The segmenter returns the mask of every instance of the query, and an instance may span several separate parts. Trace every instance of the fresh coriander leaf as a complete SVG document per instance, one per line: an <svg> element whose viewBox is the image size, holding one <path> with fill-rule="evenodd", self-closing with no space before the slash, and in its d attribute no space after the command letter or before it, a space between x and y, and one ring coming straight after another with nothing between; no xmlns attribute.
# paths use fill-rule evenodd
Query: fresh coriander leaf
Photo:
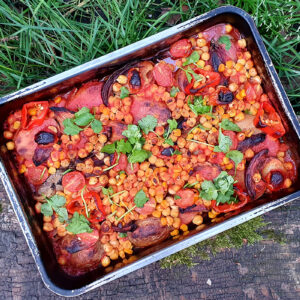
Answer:
<svg viewBox="0 0 300 300"><path fill-rule="evenodd" d="M75 116L76 118L81 116L82 115L89 113L90 113L90 111L88 107L82 107L79 111L75 113Z"/></svg>
<svg viewBox="0 0 300 300"><path fill-rule="evenodd" d="M43 203L41 207L41 213L45 216L52 216L53 214L53 210L51 206L48 202L44 203Z"/></svg>
<svg viewBox="0 0 300 300"><path fill-rule="evenodd" d="M192 79L193 79L192 75L188 72L185 72L188 82L191 83Z"/></svg>
<svg viewBox="0 0 300 300"><path fill-rule="evenodd" d="M205 180L205 181L202 182L201 187L200 197L206 200L215 200L218 196L218 192L213 182Z"/></svg>
<svg viewBox="0 0 300 300"><path fill-rule="evenodd" d="M56 212L58 215L59 221L62 223L68 220L68 212L66 208L65 207L61 207L57 209Z"/></svg>
<svg viewBox="0 0 300 300"><path fill-rule="evenodd" d="M151 115L147 115L147 116L138 121L138 124L143 131L147 134L151 131L153 131L157 125L158 123L157 119L153 116Z"/></svg>
<svg viewBox="0 0 300 300"><path fill-rule="evenodd" d="M127 137L131 144L135 144L142 136L142 135L138 126L130 124L127 129L128 130L123 131L122 134Z"/></svg>
<svg viewBox="0 0 300 300"><path fill-rule="evenodd" d="M74 170L72 169L68 169L61 174L64 175Z"/></svg>
<svg viewBox="0 0 300 300"><path fill-rule="evenodd" d="M231 46L231 44L230 37L226 35L221 36L218 40L218 41L220 44L224 44L225 46L226 51L230 50Z"/></svg>
<svg viewBox="0 0 300 300"><path fill-rule="evenodd" d="M168 120L167 121L169 125L169 129L171 133L174 129L176 129L178 125L177 121L173 119L173 120L170 119Z"/></svg>
<svg viewBox="0 0 300 300"><path fill-rule="evenodd" d="M73 120L69 118L68 118L63 121L64 131L65 134L70 135L72 136L81 133L79 132L83 130L83 129L74 124Z"/></svg>
<svg viewBox="0 0 300 300"><path fill-rule="evenodd" d="M233 186L234 180L232 176L228 175L228 173L224 171L222 171L218 176L215 180L214 178L214 183L216 187L219 191L220 193L225 194L228 190L233 189Z"/></svg>
<svg viewBox="0 0 300 300"><path fill-rule="evenodd" d="M181 155L182 153L178 150L177 149L171 154L174 155Z"/></svg>
<svg viewBox="0 0 300 300"><path fill-rule="evenodd" d="M123 86L121 87L121 91L120 98L123 99L124 99L124 98L129 96L129 92L127 88Z"/></svg>
<svg viewBox="0 0 300 300"><path fill-rule="evenodd" d="M86 126L90 124L94 119L95 118L94 115L93 115L89 112L85 113L82 113L78 116L75 117L74 122L77 125L82 126Z"/></svg>
<svg viewBox="0 0 300 300"><path fill-rule="evenodd" d="M66 198L63 196L59 195L55 195L50 198L50 199L52 206L55 210L56 212L56 208L63 206L66 202Z"/></svg>
<svg viewBox="0 0 300 300"><path fill-rule="evenodd" d="M189 67L188 66L187 72L193 76L196 82L204 80L203 79L203 75L195 73L194 70L193 70Z"/></svg>
<svg viewBox="0 0 300 300"><path fill-rule="evenodd" d="M136 207L141 208L143 208L145 204L145 203L149 201L149 199L146 195L144 191L141 189L142 190L138 191L134 198L134 200Z"/></svg>
<svg viewBox="0 0 300 300"><path fill-rule="evenodd" d="M205 127L201 124L199 124L195 126L187 133L190 134L194 129L199 128L203 130L209 131L210 129Z"/></svg>
<svg viewBox="0 0 300 300"><path fill-rule="evenodd" d="M106 144L106 145L102 147L101 152L107 153L109 154L113 154L116 150L116 148L115 143L111 144Z"/></svg>
<svg viewBox="0 0 300 300"><path fill-rule="evenodd" d="M144 149L138 150L134 149L128 159L129 163L143 162L151 156L151 152L150 152L146 150L142 150Z"/></svg>
<svg viewBox="0 0 300 300"><path fill-rule="evenodd" d="M91 123L91 127L92 129L95 133L99 133L101 132L103 127L102 126L102 122L98 120L94 119Z"/></svg>
<svg viewBox="0 0 300 300"><path fill-rule="evenodd" d="M120 232L119 235L119 237L124 238L122 237L127 237L127 233L126 232L122 233L124 232Z"/></svg>
<svg viewBox="0 0 300 300"><path fill-rule="evenodd" d="M236 169L238 164L243 160L243 153L237 150L232 150L230 151L226 154L227 155L225 156L232 160L233 160L235 164L235 172L236 174Z"/></svg>
<svg viewBox="0 0 300 300"><path fill-rule="evenodd" d="M174 146L174 143L171 139L167 138L169 139L165 139L164 143L165 141L165 143L170 145L173 146Z"/></svg>
<svg viewBox="0 0 300 300"><path fill-rule="evenodd" d="M223 134L220 126L219 131L219 135L218 139L219 145L214 147L214 152L220 152L227 153L229 151L232 144L232 141L230 137Z"/></svg>
<svg viewBox="0 0 300 300"><path fill-rule="evenodd" d="M190 56L186 58L186 60L183 64L183 66L186 66L193 63L197 63L199 61L200 57L199 53L196 51L194 51Z"/></svg>
<svg viewBox="0 0 300 300"><path fill-rule="evenodd" d="M123 153L131 153L132 149L132 146L129 141L124 142L126 141L123 139L122 139L116 142L116 150L119 154L120 152Z"/></svg>
<svg viewBox="0 0 300 300"><path fill-rule="evenodd" d="M243 112L246 114L251 115L251 113L249 109L247 109Z"/></svg>
<svg viewBox="0 0 300 300"><path fill-rule="evenodd" d="M174 195L174 199L177 200L177 199L181 199L182 198L178 195Z"/></svg>
<svg viewBox="0 0 300 300"><path fill-rule="evenodd" d="M113 189L111 186L107 188L102 187L102 192L103 194L108 196L112 194L113 194Z"/></svg>
<svg viewBox="0 0 300 300"><path fill-rule="evenodd" d="M73 233L76 234L87 232L90 233L93 231L90 227L89 225L90 225L89 221L82 215L79 215L76 211L73 215L73 216L66 228L68 231Z"/></svg>
<svg viewBox="0 0 300 300"><path fill-rule="evenodd" d="M204 105L203 102L204 101L202 97L203 96L199 96L194 98L194 103L192 104L189 99L188 104L188 105L192 111L193 111L196 116L209 113L211 110L211 106Z"/></svg>
<svg viewBox="0 0 300 300"><path fill-rule="evenodd" d="M222 129L227 130L229 130L239 132L241 131L241 128L236 124L232 122L228 119L223 119L220 125Z"/></svg>
<svg viewBox="0 0 300 300"><path fill-rule="evenodd" d="M216 200L216 204L219 205L221 203L232 203L232 199L231 195L232 196L234 192L233 188L232 190L227 191L225 194L219 193L217 198Z"/></svg>
<svg viewBox="0 0 300 300"><path fill-rule="evenodd" d="M180 91L178 87L173 86L170 91L170 95L171 97L175 97L179 91Z"/></svg>

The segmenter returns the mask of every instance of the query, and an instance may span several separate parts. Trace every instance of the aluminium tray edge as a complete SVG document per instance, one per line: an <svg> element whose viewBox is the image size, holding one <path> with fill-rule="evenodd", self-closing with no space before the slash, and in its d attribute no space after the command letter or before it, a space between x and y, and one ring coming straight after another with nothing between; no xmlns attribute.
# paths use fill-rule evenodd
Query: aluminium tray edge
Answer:
<svg viewBox="0 0 300 300"><path fill-rule="evenodd" d="M42 261L29 226L19 201L15 190L2 162L0 162L0 176L11 203L15 212L26 240L37 266L39 272L46 287L56 294L67 297L77 296L92 290L118 278L188 247L229 229L233 227L288 203L300 197L300 191L277 200L263 205L225 221L209 229L200 232L184 240L160 250L116 271L114 271L91 283L78 289L72 290L66 290L58 287L52 283L47 274ZM0 105L13 100L26 96L67 79L73 77L82 72L90 70L108 61L112 62L116 59L136 50L143 46L156 43L170 35L183 31L188 28L204 22L208 19L217 15L225 13L231 13L239 15L248 23L261 54L267 70L280 101L299 138L300 138L300 126L290 103L260 36L250 15L241 9L231 6L223 6L199 16L166 30L118 50L54 76L11 94L0 98Z"/></svg>

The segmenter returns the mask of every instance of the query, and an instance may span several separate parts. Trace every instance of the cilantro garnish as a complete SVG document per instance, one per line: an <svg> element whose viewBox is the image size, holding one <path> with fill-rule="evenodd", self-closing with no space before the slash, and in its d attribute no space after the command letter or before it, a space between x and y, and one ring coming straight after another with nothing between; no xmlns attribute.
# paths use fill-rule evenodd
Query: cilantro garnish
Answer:
<svg viewBox="0 0 300 300"><path fill-rule="evenodd" d="M125 232L120 232L119 234L119 238L120 237L122 238L127 237L127 233Z"/></svg>
<svg viewBox="0 0 300 300"><path fill-rule="evenodd" d="M191 55L190 56L186 58L186 60L183 64L183 66L188 66L186 65L197 63L199 61L200 57L199 53L197 51L193 51Z"/></svg>
<svg viewBox="0 0 300 300"><path fill-rule="evenodd" d="M60 222L63 222L68 220L68 213L66 208L62 206L64 206L66 202L66 201L65 197L60 195L55 195L50 198L45 197L47 198L44 199L48 202L42 204L41 209L42 214L46 216L51 216L53 215L53 211L55 211L57 214Z"/></svg>
<svg viewBox="0 0 300 300"><path fill-rule="evenodd" d="M127 130L126 130L122 132L122 135L126 136L131 144L133 144L137 141L142 137L142 132L141 134L139 127L137 125L129 124Z"/></svg>
<svg viewBox="0 0 300 300"><path fill-rule="evenodd" d="M189 99L188 104L188 105L192 111L193 111L196 116L203 114L209 113L212 109L212 106L203 105L204 101L202 97L203 96L199 96L194 98L194 102L192 105Z"/></svg>
<svg viewBox="0 0 300 300"><path fill-rule="evenodd" d="M221 203L232 203L236 201L237 200L233 197L234 191L233 187L234 181L235 183L234 178L224 171L222 171L217 178L212 181L208 181L206 180L202 182L201 186L200 197L206 200L216 200L216 204L218 205Z"/></svg>
<svg viewBox="0 0 300 300"><path fill-rule="evenodd" d="M123 86L122 85L121 90L120 98L123 99L129 96L129 92L127 88Z"/></svg>
<svg viewBox="0 0 300 300"><path fill-rule="evenodd" d="M90 223L89 222L83 215L79 215L78 212L74 212L73 216L66 228L69 232L71 232L75 234L85 233L86 232L90 233L93 231L90 227Z"/></svg>
<svg viewBox="0 0 300 300"><path fill-rule="evenodd" d="M241 131L241 128L236 124L232 122L228 119L223 119L220 125L222 129L227 130L229 130L239 132Z"/></svg>
<svg viewBox="0 0 300 300"><path fill-rule="evenodd" d="M222 132L221 127L219 129L219 135L218 139L219 145L214 147L214 152L222 152L227 153L229 151L232 144L232 141L229 136L224 135Z"/></svg>
<svg viewBox="0 0 300 300"><path fill-rule="evenodd" d="M225 49L228 51L229 49L230 51L231 45L230 37L226 35L221 36L218 40L218 41L220 44L224 44L225 45Z"/></svg>
<svg viewBox="0 0 300 300"><path fill-rule="evenodd" d="M153 116L151 115L147 115L147 116L138 121L138 124L141 129L146 133L144 134L148 134L149 132L154 130L158 123L157 119Z"/></svg>
<svg viewBox="0 0 300 300"><path fill-rule="evenodd" d="M182 198L178 195L174 195L174 199L177 200Z"/></svg>
<svg viewBox="0 0 300 300"><path fill-rule="evenodd" d="M146 195L144 191L142 189L138 191L134 198L134 202L136 206L136 207L141 208L143 208L145 204L145 203L149 201L149 199Z"/></svg>
<svg viewBox="0 0 300 300"><path fill-rule="evenodd" d="M168 138L170 137L169 136L173 130L177 128L178 124L176 120L173 120L169 119L168 121L167 119L168 125L169 123L168 130L164 132L164 136L165 140L166 143L173 146L174 144L172 140Z"/></svg>
<svg viewBox="0 0 300 300"><path fill-rule="evenodd" d="M180 69L184 71L186 76L189 83L191 83L193 78L197 82L202 80L203 78L204 77L200 74L195 73L194 70L193 70L189 67L186 69L179 67Z"/></svg>
<svg viewBox="0 0 300 300"><path fill-rule="evenodd" d="M142 162L149 158L151 156L151 152L147 151L148 150L138 149L134 149L128 158L128 161L131 163Z"/></svg>
<svg viewBox="0 0 300 300"><path fill-rule="evenodd" d="M226 154L227 155L225 156L232 160L233 160L235 164L235 175L236 173L237 166L243 159L243 153L237 150L232 150L230 151Z"/></svg>
<svg viewBox="0 0 300 300"><path fill-rule="evenodd" d="M63 121L64 129L64 133L72 136L80 133L80 132L85 129L81 127L91 126L91 127L95 133L97 133L101 132L102 128L102 124L99 120L95 119L95 115L91 114L89 108L85 107L83 107L77 112L75 114L73 118L68 118Z"/></svg>
<svg viewBox="0 0 300 300"><path fill-rule="evenodd" d="M178 87L175 87L173 86L170 91L170 95L171 97L175 97L179 91L180 91Z"/></svg>

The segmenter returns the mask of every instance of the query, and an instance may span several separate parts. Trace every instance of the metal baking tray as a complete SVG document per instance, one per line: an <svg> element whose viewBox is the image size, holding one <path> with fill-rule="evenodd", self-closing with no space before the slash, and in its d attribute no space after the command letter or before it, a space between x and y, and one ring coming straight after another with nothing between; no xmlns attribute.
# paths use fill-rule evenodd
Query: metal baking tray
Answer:
<svg viewBox="0 0 300 300"><path fill-rule="evenodd" d="M0 99L0 124L2 124L10 111L20 107L26 102L43 99L48 99L60 92L68 90L85 81L95 78L100 78L132 60L150 57L181 38L190 36L201 30L220 23L230 23L239 29L246 39L258 72L262 79L263 88L279 112L288 130L287 137L288 142L292 143L295 154L299 156L300 142L300 127L295 114L284 90L252 18L244 10L231 6L227 6L216 9L116 51L30 86ZM238 215L228 215L224 221L218 224L209 225L206 229L200 232L193 231L179 240L168 240L158 245L141 251L136 254L138 260L123 266L119 261L108 270L100 268L78 277L72 277L63 272L57 263L50 240L42 229L42 216L35 213L33 200L26 184L15 168L12 155L8 152L2 153L0 155L0 176L8 195L44 283L54 293L64 296L73 296L80 295L145 266L242 223L292 201L300 197L299 180L288 191L267 196L249 205ZM0 143L4 142L1 136Z"/></svg>

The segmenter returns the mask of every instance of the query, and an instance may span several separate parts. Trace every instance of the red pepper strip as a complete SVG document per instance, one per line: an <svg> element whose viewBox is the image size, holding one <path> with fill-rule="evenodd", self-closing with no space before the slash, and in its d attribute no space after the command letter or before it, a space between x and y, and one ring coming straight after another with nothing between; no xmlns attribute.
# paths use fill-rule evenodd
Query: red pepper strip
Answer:
<svg viewBox="0 0 300 300"><path fill-rule="evenodd" d="M93 210L90 214L90 217L87 219L92 223L98 223L104 220L106 216L105 210L101 200L99 196L96 192L89 192L85 194L84 193L84 198L87 203L87 204L92 200L94 201L97 207L97 210ZM77 212L86 216L85 209L81 195L73 200L67 205L67 209L69 213L74 214L74 212Z"/></svg>
<svg viewBox="0 0 300 300"><path fill-rule="evenodd" d="M238 188L236 188L236 195L238 196L239 202L237 203L225 204L221 204L217 205L216 202L216 200L212 200L211 202L213 210L214 210L218 213L225 213L236 210L244 206L250 201L250 197L244 192L243 192Z"/></svg>
<svg viewBox="0 0 300 300"><path fill-rule="evenodd" d="M22 108L21 120L21 124L23 129L30 129L35 126L39 126L42 125L43 121L44 121L48 111L49 107L49 103L46 101L41 101L39 102L32 102L24 104ZM37 111L37 115L33 116L30 121L29 119L28 110L31 108L36 108Z"/></svg>
<svg viewBox="0 0 300 300"><path fill-rule="evenodd" d="M220 82L221 81L221 77L219 73L217 72L209 71L201 69L195 69L194 72L198 74L200 74L206 78L206 82L201 86L198 88L194 89L193 86L195 82L194 76L191 73L192 78L191 82L185 87L185 93L191 95L189 94L197 95L205 89L211 87L217 86Z"/></svg>
<svg viewBox="0 0 300 300"><path fill-rule="evenodd" d="M259 128L265 133L275 138L278 138L284 135L286 131L282 123L279 115L275 110L273 106L268 102L267 103L266 101L261 103L260 107L253 122L255 126L255 127ZM269 124L268 120L269 121L274 123Z"/></svg>

